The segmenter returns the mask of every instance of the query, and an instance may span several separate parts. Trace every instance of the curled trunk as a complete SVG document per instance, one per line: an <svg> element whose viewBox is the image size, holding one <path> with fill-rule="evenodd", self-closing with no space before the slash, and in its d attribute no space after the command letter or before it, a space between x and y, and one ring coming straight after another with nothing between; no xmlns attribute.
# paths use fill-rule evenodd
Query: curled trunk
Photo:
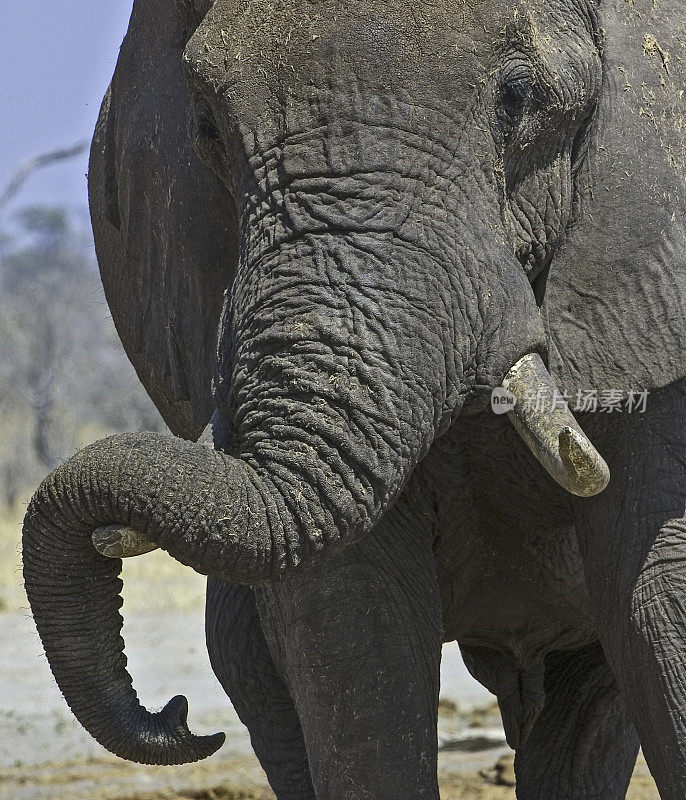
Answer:
<svg viewBox="0 0 686 800"><path fill-rule="evenodd" d="M543 335L538 311L524 274L500 252L468 249L459 262L436 240L437 253L427 252L427 244L360 229L344 235L319 232L265 245L259 235L248 236L231 304L223 316L216 385L218 408L236 429L232 455L162 435L130 434L105 439L78 453L46 479L30 504L24 526L24 571L27 592L46 653L58 683L78 719L100 743L123 758L146 763L174 764L206 757L221 744L221 737L194 737L185 726L185 700L176 698L158 715L141 708L127 672L121 636L119 559L104 558L92 545L92 532L106 525L126 525L199 572L235 582L275 581L332 553L369 532L398 495L411 472L430 447L436 435L447 429L476 383L481 397L523 355L542 346Z"/></svg>
<svg viewBox="0 0 686 800"><path fill-rule="evenodd" d="M140 532L143 538L163 548L181 562L216 577L251 583L278 578L326 549L334 549L369 528L382 509L382 502L375 505L372 491L366 499L360 481L349 489L352 475L320 476L313 489L296 480L286 487L283 475L275 481L243 460L158 433L115 436L89 446L46 479L30 503L24 525L24 574L27 593L53 673L77 718L103 746L126 759L151 764L172 764L198 760L212 754L223 742L223 734L207 737L192 736L185 724L186 698L176 697L160 712L152 715L140 705L128 674L121 636L119 558L103 558L90 543L93 529L119 521ZM297 453L302 470L315 469L310 457ZM317 492L318 508L309 502Z"/></svg>

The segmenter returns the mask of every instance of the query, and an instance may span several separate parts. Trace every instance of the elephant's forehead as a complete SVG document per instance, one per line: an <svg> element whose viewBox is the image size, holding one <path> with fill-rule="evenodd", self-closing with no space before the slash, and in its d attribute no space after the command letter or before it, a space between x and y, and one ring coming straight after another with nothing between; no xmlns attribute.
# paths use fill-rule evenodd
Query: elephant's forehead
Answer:
<svg viewBox="0 0 686 800"><path fill-rule="evenodd" d="M498 56L514 29L529 26L542 34L532 40L542 42L548 35L548 29L557 30L578 14L590 0L408 0L242 0L217 0L189 44L192 58L205 64L207 70L240 72L251 67L268 79L286 71L296 74L305 70L308 78L329 68L338 72L363 73L365 78L402 79L443 78L448 74L468 80L477 80Z"/></svg>
<svg viewBox="0 0 686 800"><path fill-rule="evenodd" d="M473 40L489 40L503 32L503 22L551 11L567 10L572 12L592 4L594 0L412 0L305 0L216 0L208 18L214 22L224 21L245 40L257 38L265 42L276 40L284 47L291 42L308 36L325 37L333 32L343 36L343 40L372 26L381 29L389 26L394 33L402 30L411 31L414 36L428 38L441 33L463 34Z"/></svg>
<svg viewBox="0 0 686 800"><path fill-rule="evenodd" d="M466 115L500 68L503 55L517 39L526 39L534 48L556 58L564 51L570 25L581 28L582 10L587 0L390 0L308 0L217 0L187 45L184 59L212 95L225 97L234 116L250 128L260 129L271 112L275 119L283 106L309 102L325 111L326 104L349 100L359 108L378 99L401 98L409 107L443 109L454 119Z"/></svg>
<svg viewBox="0 0 686 800"><path fill-rule="evenodd" d="M344 76L357 85L414 87L419 91L448 90L452 86L474 86L484 81L507 40L507 30L524 19L531 20L542 0L460 0L412 0L358 0L354 3L331 0L218 0L188 44L186 58L215 85L243 86L249 94L259 93L261 84L299 85L332 83ZM547 5L556 5L559 0L548 0Z"/></svg>

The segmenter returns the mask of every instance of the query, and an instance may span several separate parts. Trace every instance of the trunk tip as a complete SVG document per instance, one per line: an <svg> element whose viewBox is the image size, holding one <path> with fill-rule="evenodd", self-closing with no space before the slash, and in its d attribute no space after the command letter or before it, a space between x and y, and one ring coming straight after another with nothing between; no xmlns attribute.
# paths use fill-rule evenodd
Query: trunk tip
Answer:
<svg viewBox="0 0 686 800"><path fill-rule="evenodd" d="M226 737L223 732L205 736L194 735L187 726L188 702L186 696L178 695L170 700L160 712L151 716L156 722L144 737L143 750L148 752L141 758L132 759L143 763L165 765L171 765L195 762L211 756L224 744Z"/></svg>

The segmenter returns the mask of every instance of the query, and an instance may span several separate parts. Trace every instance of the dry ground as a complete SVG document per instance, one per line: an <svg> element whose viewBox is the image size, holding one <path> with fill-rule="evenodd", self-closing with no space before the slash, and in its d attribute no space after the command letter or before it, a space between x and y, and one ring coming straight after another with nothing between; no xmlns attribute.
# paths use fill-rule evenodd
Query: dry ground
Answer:
<svg viewBox="0 0 686 800"><path fill-rule="evenodd" d="M4 800L147 800L274 800L274 796L266 784L256 763L249 756L217 761L212 765L188 765L176 768L156 768L167 773L161 780L167 785L156 789L149 788L150 769L102 758L83 763L74 762L60 765L45 765L39 768L26 767L0 770L0 797ZM493 785L482 776L481 772L493 772L489 768L496 763L497 755L482 752L477 758L471 757L464 763L443 764L440 774L441 800L515 800L515 788L510 785ZM659 800L659 796L643 760L639 760L626 800ZM484 762L482 769L475 766L478 761Z"/></svg>

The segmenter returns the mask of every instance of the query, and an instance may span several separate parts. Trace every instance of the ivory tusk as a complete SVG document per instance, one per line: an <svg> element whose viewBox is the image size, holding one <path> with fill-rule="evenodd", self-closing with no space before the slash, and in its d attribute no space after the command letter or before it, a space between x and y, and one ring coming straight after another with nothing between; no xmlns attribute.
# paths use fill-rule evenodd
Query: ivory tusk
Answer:
<svg viewBox="0 0 686 800"><path fill-rule="evenodd" d="M96 529L93 533L91 538L95 548L100 554L109 558L127 558L141 555L155 550L159 547L137 531L128 527L116 525L108 525Z"/></svg>
<svg viewBox="0 0 686 800"><path fill-rule="evenodd" d="M515 397L515 407L507 413L511 422L533 454L555 481L575 496L588 497L598 494L607 486L610 477L609 468L576 421L558 391L540 356L534 353L525 356L517 362L507 374L501 385Z"/></svg>

